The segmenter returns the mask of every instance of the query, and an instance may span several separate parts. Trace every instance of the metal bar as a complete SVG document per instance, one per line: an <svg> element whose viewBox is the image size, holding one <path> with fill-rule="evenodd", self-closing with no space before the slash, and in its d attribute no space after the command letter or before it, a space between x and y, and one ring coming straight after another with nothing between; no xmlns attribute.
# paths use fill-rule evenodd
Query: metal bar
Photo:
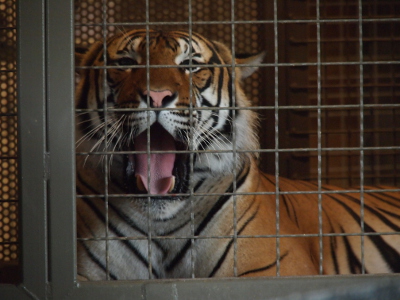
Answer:
<svg viewBox="0 0 400 300"><path fill-rule="evenodd" d="M50 174L49 187L49 221L51 225L49 229L50 243L50 277L52 285L52 299L64 299L75 285L76 277L76 266L75 197L74 122L73 100L74 96L73 47L73 8L72 1L47 0L46 4L47 30L47 59L46 64L47 68L48 138L48 146L50 158L49 170Z"/></svg>
<svg viewBox="0 0 400 300"><path fill-rule="evenodd" d="M358 23L360 19L356 18L342 19L321 19L317 21L314 19L304 19L284 20L280 19L276 21L277 24L309 23L313 24L317 23ZM195 25L205 25L224 24L228 25L232 24L274 24L276 22L274 20L253 20L249 21L243 20L237 21L193 21L192 24ZM167 22L113 22L107 23L108 26L140 26L147 25L151 26L164 25L188 25L189 23L184 21L180 22L169 21ZM382 22L396 22L400 21L400 18L373 18L369 19L364 19L361 21L367 23ZM100 26L103 24L94 22L92 23L75 23L75 26Z"/></svg>
<svg viewBox="0 0 400 300"><path fill-rule="evenodd" d="M368 151L383 150L383 151L394 150L396 151L400 149L400 147L396 146L391 146L381 147L327 147L321 148L321 151L326 151L329 155L329 152L338 151L357 151L364 150ZM96 155L102 155L106 154L110 155L118 153L118 154L147 153L143 151L117 151L113 152L109 152L79 152L76 154L83 155L87 155L91 154ZM281 152L313 152L318 151L318 148L283 148L275 150ZM260 149L256 150L237 150L237 153L268 153L275 152L274 149ZM195 150L191 152L194 153L230 153L230 150ZM158 151L154 150L149 153L191 153L189 150L169 151ZM311 153L310 155L316 155Z"/></svg>
<svg viewBox="0 0 400 300"><path fill-rule="evenodd" d="M274 132L275 144L274 148L275 158L275 180L276 184L275 187L276 219L275 223L276 225L276 233L277 237L276 240L276 276L280 276L280 215L279 211L280 205L280 199L279 176L279 135L279 71L278 64L279 60L278 51L279 47L278 30L278 1L274 0L273 9L274 7L274 61L275 65L274 70L274 110L275 128Z"/></svg>
<svg viewBox="0 0 400 300"><path fill-rule="evenodd" d="M113 282L112 281L99 283L91 282L80 284L78 289L71 294L72 299L114 299L129 295L129 299L164 300L190 300L239 299L266 300L273 299L277 300L290 299L304 300L309 299L341 299L345 300L356 299L356 297L350 298L355 292L363 296L358 299L371 299L392 300L395 293L400 293L400 277L395 275L385 277L381 276L343 276L339 277L335 276L313 277L307 276L296 278L256 278L252 279L242 278L224 279L166 280L161 283L159 281ZM368 294L376 298L365 298ZM290 286L295 286L295 289L289 289ZM331 295L337 298L327 298Z"/></svg>
<svg viewBox="0 0 400 300"><path fill-rule="evenodd" d="M330 109L351 109L358 110L360 105L356 104L353 105L349 104L347 105L291 105L279 106L278 110L290 109L297 110L312 110L320 108L329 110ZM232 107L228 106L223 108L217 107L213 108L205 107L200 107L196 109L198 110L254 110L275 110L275 106L258 106L242 108L236 107ZM135 111L151 111L170 110L167 108L112 108L108 108L107 111L118 111L122 112ZM390 108L400 108L400 104L364 104L364 108L374 108L383 110ZM100 112L104 111L104 109L77 109L76 112ZM180 108L178 107L173 110L185 110L185 108Z"/></svg>
<svg viewBox="0 0 400 300"><path fill-rule="evenodd" d="M21 215L22 257L23 274L22 285L25 292L34 298L44 299L47 293L48 268L47 255L47 219L46 152L46 99L45 38L45 21L43 17L45 10L45 0L26 3L19 3L18 12L18 96L18 112L19 186L19 191Z"/></svg>
<svg viewBox="0 0 400 300"><path fill-rule="evenodd" d="M377 61L367 61L361 62L355 61L321 62L320 65L323 66L348 66L355 65L359 66L360 64L365 65L396 65L400 64L400 61L396 60L381 60ZM273 63L259 63L258 66L261 67L305 67L316 66L319 64L316 62L291 62L287 63L283 62L275 62ZM80 66L75 69L114 69L114 66ZM158 69L163 68L175 68L182 69L182 66L170 65L149 65L148 68L154 68ZM147 67L144 65L135 65L133 66L120 66L117 68L124 69L143 69ZM220 64L216 65L204 64L203 67L218 68L231 67L231 64ZM254 66L248 64L237 64L236 67Z"/></svg>
<svg viewBox="0 0 400 300"><path fill-rule="evenodd" d="M205 235L202 236L190 235L182 237L180 236L158 236L154 235L151 239L164 240L175 239L177 240L182 239L186 240L190 238L194 240L209 239L225 239L234 238L236 235L227 235L209 236ZM251 235L242 235L238 236L238 239L251 238L268 238L297 237L301 238L308 237L320 237L322 235L320 233L311 233L307 234L279 234ZM123 236L125 237L109 237L108 240L120 241L131 240L136 240L143 241L148 239L145 237ZM359 237L360 233L323 233L322 237L342 237L355 236ZM372 233L365 233L365 236L370 236L393 235L399 235L399 232L374 232ZM107 240L106 238L98 237L96 238L78 238L78 240L83 241L103 241ZM389 273L386 275L391 276Z"/></svg>
<svg viewBox="0 0 400 300"><path fill-rule="evenodd" d="M150 0L146 0L146 55L146 88L148 92L146 96L147 107L150 108L150 88L151 90L150 82L151 78L150 77L150 35L149 37L150 25L149 27L150 19L149 10ZM153 271L152 266L152 223L150 207L151 197L147 195L147 223L148 229L147 235L148 249L147 253L148 257L148 278L152 280L152 276ZM151 164L150 147L151 136L150 127L150 110L148 110L146 115L147 121L147 143L146 147L147 159L147 166L148 170L147 175L147 183L150 187L150 169L151 171L150 162Z"/></svg>
<svg viewBox="0 0 400 300"><path fill-rule="evenodd" d="M106 236L105 242L106 280L110 280L110 266L109 262L110 258L109 247L109 226L108 228L109 220L109 198L108 194L109 186L109 164L111 159L107 154L104 158L104 194L105 216L105 238ZM105 65L107 65L107 26L106 26L108 14L107 13L107 1L103 0L101 10L103 22L102 27L103 48L103 52L102 56ZM103 82L101 83L103 86L103 91L102 95L103 99L107 99L107 69L103 69ZM103 105L104 113L104 124L109 124L109 116L107 108L107 101L104 101ZM109 126L104 126L104 144L108 146L109 134Z"/></svg>
<svg viewBox="0 0 400 300"><path fill-rule="evenodd" d="M319 192L318 190L312 191L280 191L280 194L284 195L307 194L337 194L356 193L360 193L361 190L357 189L350 189L346 190L333 190L325 191L323 190ZM221 196L244 195L275 195L275 192L270 191L268 192L257 192L243 193L239 192L235 193L194 193L193 196ZM148 194L110 194L109 197L117 198L138 197L143 197ZM400 189L370 189L366 190L370 193L389 192L399 192ZM97 195L83 195L88 198L99 197L104 197L104 195L95 194ZM187 193L177 193L176 196L187 196L192 195ZM77 195L77 197L82 197L81 195ZM152 196L157 198L157 195Z"/></svg>
<svg viewBox="0 0 400 300"><path fill-rule="evenodd" d="M191 235L194 236L195 232L194 205L192 196L194 193L193 177L194 169L194 151L193 153L194 145L194 130L193 109L193 102L189 101L189 109L190 114L189 121L191 125L190 132L190 139L189 148L190 152L189 156L190 180L189 186L190 208L190 225ZM191 239L190 257L191 269L191 277L195 279L195 255L196 257L195 248L195 240ZM188 0L188 17L189 29L188 27L189 35L189 43L191 46L193 37L192 35L193 31L192 24L193 26L192 13L192 1ZM193 75L191 71L189 73L189 98L193 100L193 80L192 82ZM189 52L189 65L193 64L192 63L192 52L194 48L190 47Z"/></svg>
<svg viewBox="0 0 400 300"><path fill-rule="evenodd" d="M17 286L9 284L5 285L0 284L0 295L1 299L7 299L30 300L34 299L38 297L37 294L33 294L31 290L27 290L27 288L25 285Z"/></svg>
<svg viewBox="0 0 400 300"><path fill-rule="evenodd" d="M233 172L233 197L233 236L234 242L233 247L234 251L233 276L236 277L238 276L237 266L238 246L237 213L237 172L234 167ZM236 56L235 49L236 45L235 32L235 0L231 0L231 18L232 22L231 27L231 41L232 45L231 49L232 55L231 65L232 89L232 99L233 107L236 107L236 89L235 85L236 79L236 71L235 73L236 66L236 62L235 58ZM236 118L236 110L232 110L232 120L233 128L232 137L232 148L233 160L236 161L238 153L237 152L236 138L237 128L235 120Z"/></svg>
<svg viewBox="0 0 400 300"><path fill-rule="evenodd" d="M318 173L317 177L318 193L318 210L319 244L319 274L322 275L324 270L323 267L324 258L323 253L324 250L323 245L323 240L322 233L323 235L322 200L322 196L321 192L322 188L322 149L322 116L320 107L322 103L322 95L321 93L322 89L321 62L321 40L320 15L320 1L316 0L316 18L317 54L317 116L317 167Z"/></svg>
<svg viewBox="0 0 400 300"><path fill-rule="evenodd" d="M364 183L365 185L364 176L364 116L364 79L363 75L364 71L363 66L360 62L363 62L363 41L362 20L363 16L362 11L362 0L358 0L359 20L359 24L358 28L359 32L359 59L360 63L359 67L359 80L360 106L359 110L360 118L359 128L360 132L359 133L360 155L359 159L360 167L360 232L361 238L360 242L361 254L361 273L364 274L366 273L365 266L365 256L364 247L365 243L364 214Z"/></svg>
<svg viewBox="0 0 400 300"><path fill-rule="evenodd" d="M391 64L400 64L400 61L392 60L385 61L366 61L360 62L358 61L320 62L320 66L341 65L368 65ZM292 66L296 67L311 66L317 66L319 62L297 62L289 63L276 62L272 63L260 63L256 65L262 67L273 67L280 66L278 67ZM78 69L115 69L115 66L79 66L75 68ZM149 65L148 68L183 68L182 66L172 65ZM231 67L231 64L220 64L216 65L210 64L203 64L202 67L215 67L213 68L221 67L219 68L227 67ZM146 68L146 65L135 65L131 66L119 66L118 69L133 68ZM237 64L237 67L248 66L254 66L249 64Z"/></svg>

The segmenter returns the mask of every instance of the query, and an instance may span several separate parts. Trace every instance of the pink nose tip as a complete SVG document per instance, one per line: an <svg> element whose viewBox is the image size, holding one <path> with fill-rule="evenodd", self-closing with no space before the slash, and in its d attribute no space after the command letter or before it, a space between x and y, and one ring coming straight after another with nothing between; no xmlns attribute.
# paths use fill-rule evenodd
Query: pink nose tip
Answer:
<svg viewBox="0 0 400 300"><path fill-rule="evenodd" d="M153 107L162 107L163 105L163 100L167 97L172 96L172 92L169 90L158 91L150 90L150 91L149 95L151 99L150 100ZM148 93L148 91L146 90L142 93L145 95L149 94Z"/></svg>

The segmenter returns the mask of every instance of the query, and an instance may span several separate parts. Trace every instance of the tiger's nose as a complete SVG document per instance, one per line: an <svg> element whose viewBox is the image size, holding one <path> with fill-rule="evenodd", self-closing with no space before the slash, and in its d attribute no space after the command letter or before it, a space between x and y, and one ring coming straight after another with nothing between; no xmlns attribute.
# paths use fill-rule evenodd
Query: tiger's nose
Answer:
<svg viewBox="0 0 400 300"><path fill-rule="evenodd" d="M159 108L160 107L164 107L166 106L175 98L173 93L169 90L164 90L160 91L150 90L149 94L147 90L146 89L143 93L144 96L145 94L145 97L148 93L150 97L150 103L151 107Z"/></svg>

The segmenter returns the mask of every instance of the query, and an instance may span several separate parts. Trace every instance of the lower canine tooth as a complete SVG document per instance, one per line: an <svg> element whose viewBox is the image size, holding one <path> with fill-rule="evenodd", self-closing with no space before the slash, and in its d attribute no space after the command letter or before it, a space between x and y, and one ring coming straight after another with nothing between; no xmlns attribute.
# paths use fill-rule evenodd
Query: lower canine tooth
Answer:
<svg viewBox="0 0 400 300"><path fill-rule="evenodd" d="M168 192L172 192L173 188L174 190L175 182L175 176L172 176L171 184L169 189Z"/></svg>
<svg viewBox="0 0 400 300"><path fill-rule="evenodd" d="M145 186L144 185L140 176L141 175L136 175L136 183L137 187L140 191L145 192L146 190Z"/></svg>

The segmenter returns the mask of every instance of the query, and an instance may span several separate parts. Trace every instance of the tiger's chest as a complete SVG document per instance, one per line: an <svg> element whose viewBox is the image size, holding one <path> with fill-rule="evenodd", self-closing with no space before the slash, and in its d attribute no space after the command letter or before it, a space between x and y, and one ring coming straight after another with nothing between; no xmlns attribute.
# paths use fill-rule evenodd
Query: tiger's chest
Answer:
<svg viewBox="0 0 400 300"><path fill-rule="evenodd" d="M93 272L97 274L81 274L89 278L104 279L108 271L116 279L177 278L206 277L210 275L229 242L228 238L214 238L231 235L231 226L221 223L224 218L225 208L231 197L226 197L222 203L220 196L187 198L184 202L170 203L166 202L150 207L146 199L137 200L129 199L99 199L78 198L77 204L78 214L78 237L80 241L78 248L78 264L83 272ZM177 210L176 206L180 207L179 213L173 214L166 218L154 218L150 217L163 212ZM212 186L223 186L223 182L217 185L214 180Z"/></svg>

